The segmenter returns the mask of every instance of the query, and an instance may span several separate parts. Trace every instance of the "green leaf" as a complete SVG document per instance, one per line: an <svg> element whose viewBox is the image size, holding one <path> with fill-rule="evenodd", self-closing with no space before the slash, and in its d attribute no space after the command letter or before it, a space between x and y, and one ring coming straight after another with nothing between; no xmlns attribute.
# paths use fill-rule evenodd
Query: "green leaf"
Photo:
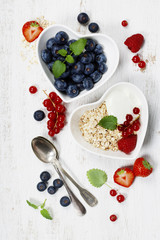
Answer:
<svg viewBox="0 0 160 240"><path fill-rule="evenodd" d="M53 219L49 213L46 209L42 209L40 212L43 217L47 219L52 220Z"/></svg>
<svg viewBox="0 0 160 240"><path fill-rule="evenodd" d="M69 47L72 52L76 55L80 55L83 51L86 45L87 41L87 39L82 38L76 41L71 44L70 45Z"/></svg>
<svg viewBox="0 0 160 240"><path fill-rule="evenodd" d="M41 206L41 209L43 209L45 205L47 199L46 198L44 202Z"/></svg>
<svg viewBox="0 0 160 240"><path fill-rule="evenodd" d="M99 169L92 169L88 171L87 172L87 176L90 183L95 187L97 187L97 188L102 186L107 180L107 174L105 173L106 172Z"/></svg>
<svg viewBox="0 0 160 240"><path fill-rule="evenodd" d="M74 63L74 59L71 55L66 55L68 56L64 59L69 63Z"/></svg>
<svg viewBox="0 0 160 240"><path fill-rule="evenodd" d="M61 49L57 52L62 56L66 56L67 55L67 51L65 49Z"/></svg>
<svg viewBox="0 0 160 240"><path fill-rule="evenodd" d="M66 65L62 62L60 60L56 60L53 64L52 68L52 72L53 72L55 78L59 78L66 70Z"/></svg>
<svg viewBox="0 0 160 240"><path fill-rule="evenodd" d="M27 200L26 199L27 204L33 208L36 209L38 209L38 206L34 204L33 204Z"/></svg>
<svg viewBox="0 0 160 240"><path fill-rule="evenodd" d="M117 118L111 115L110 116L106 116L101 119L98 124L99 125L104 128L110 130L115 130L117 127Z"/></svg>

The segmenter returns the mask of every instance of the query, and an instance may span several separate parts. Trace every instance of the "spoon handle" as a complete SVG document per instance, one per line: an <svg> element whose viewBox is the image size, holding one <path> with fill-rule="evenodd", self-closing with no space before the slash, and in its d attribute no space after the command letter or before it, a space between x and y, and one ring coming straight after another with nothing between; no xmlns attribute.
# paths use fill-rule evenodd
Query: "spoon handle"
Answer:
<svg viewBox="0 0 160 240"><path fill-rule="evenodd" d="M63 182L66 189L72 202L77 209L79 210L82 215L84 215L86 212L86 210L84 206L83 205L75 195L70 188L66 182L58 167L53 162L53 165L58 174Z"/></svg>

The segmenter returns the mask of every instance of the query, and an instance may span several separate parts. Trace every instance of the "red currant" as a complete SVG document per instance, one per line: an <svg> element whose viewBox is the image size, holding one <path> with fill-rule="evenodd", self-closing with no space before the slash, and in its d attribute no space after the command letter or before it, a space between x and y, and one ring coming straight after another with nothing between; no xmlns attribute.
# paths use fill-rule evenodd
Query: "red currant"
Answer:
<svg viewBox="0 0 160 240"><path fill-rule="evenodd" d="M58 122L64 122L65 120L65 115L63 114L59 114L58 116L58 120L57 118Z"/></svg>
<svg viewBox="0 0 160 240"><path fill-rule="evenodd" d="M121 194L117 196L117 201L120 203L124 201L125 199L125 197Z"/></svg>
<svg viewBox="0 0 160 240"><path fill-rule="evenodd" d="M43 101L43 105L46 107L52 106L52 101L51 103L50 99L46 99Z"/></svg>
<svg viewBox="0 0 160 240"><path fill-rule="evenodd" d="M128 23L126 20L123 20L121 23L122 26L125 27L129 24Z"/></svg>
<svg viewBox="0 0 160 240"><path fill-rule="evenodd" d="M125 127L129 126L129 121L124 121L124 125Z"/></svg>
<svg viewBox="0 0 160 240"><path fill-rule="evenodd" d="M57 115L55 114L57 113L51 112L49 113L48 114L48 118L52 120L55 120Z"/></svg>
<svg viewBox="0 0 160 240"><path fill-rule="evenodd" d="M127 114L126 116L126 120L129 122L133 120L133 116L131 114Z"/></svg>
<svg viewBox="0 0 160 240"><path fill-rule="evenodd" d="M55 109L53 105L52 106L48 106L47 108L47 112L48 110L50 113L50 111L54 112Z"/></svg>
<svg viewBox="0 0 160 240"><path fill-rule="evenodd" d="M133 109L133 113L135 114L139 114L140 113L140 109L136 107L134 108Z"/></svg>
<svg viewBox="0 0 160 240"><path fill-rule="evenodd" d="M47 127L49 130L53 130L54 127L52 125L50 126L47 125Z"/></svg>
<svg viewBox="0 0 160 240"><path fill-rule="evenodd" d="M60 131L61 130L57 127L55 127L54 130L55 134L58 134Z"/></svg>
<svg viewBox="0 0 160 240"><path fill-rule="evenodd" d="M35 94L37 92L37 88L35 86L31 86L29 89L29 91L31 94Z"/></svg>
<svg viewBox="0 0 160 240"><path fill-rule="evenodd" d="M136 122L133 124L133 129L134 131L138 131L140 128L140 123Z"/></svg>
<svg viewBox="0 0 160 240"><path fill-rule="evenodd" d="M56 124L58 128L62 129L64 127L64 123L62 122L57 122L57 124Z"/></svg>
<svg viewBox="0 0 160 240"><path fill-rule="evenodd" d="M137 55L133 57L132 60L134 63L139 63L140 61L140 57Z"/></svg>
<svg viewBox="0 0 160 240"><path fill-rule="evenodd" d="M128 135L127 131L125 129L122 133L122 137L127 137Z"/></svg>
<svg viewBox="0 0 160 240"><path fill-rule="evenodd" d="M48 120L47 122L47 126L48 126L53 128L55 124L56 123L52 120Z"/></svg>
<svg viewBox="0 0 160 240"><path fill-rule="evenodd" d="M111 189L110 192L111 197L112 196L116 196L117 195L117 191L115 189Z"/></svg>
<svg viewBox="0 0 160 240"><path fill-rule="evenodd" d="M57 96L54 101L55 104L60 104L62 101L62 99L58 96Z"/></svg>
<svg viewBox="0 0 160 240"><path fill-rule="evenodd" d="M50 130L48 133L49 136L53 137L55 135L55 131L54 130Z"/></svg>
<svg viewBox="0 0 160 240"><path fill-rule="evenodd" d="M57 95L55 92L51 92L49 95L50 98L54 101L56 99Z"/></svg>
<svg viewBox="0 0 160 240"><path fill-rule="evenodd" d="M57 105L56 106L56 111L60 113L66 112L65 111L65 107L63 105L59 104Z"/></svg>
<svg viewBox="0 0 160 240"><path fill-rule="evenodd" d="M143 69L144 68L146 67L146 63L144 61L140 61L138 64L139 68Z"/></svg>
<svg viewBox="0 0 160 240"><path fill-rule="evenodd" d="M132 131L134 131L132 126L131 126L127 128L127 134L130 135L134 132Z"/></svg>
<svg viewBox="0 0 160 240"><path fill-rule="evenodd" d="M117 216L113 214L113 215L110 216L110 220L113 222L117 220Z"/></svg>

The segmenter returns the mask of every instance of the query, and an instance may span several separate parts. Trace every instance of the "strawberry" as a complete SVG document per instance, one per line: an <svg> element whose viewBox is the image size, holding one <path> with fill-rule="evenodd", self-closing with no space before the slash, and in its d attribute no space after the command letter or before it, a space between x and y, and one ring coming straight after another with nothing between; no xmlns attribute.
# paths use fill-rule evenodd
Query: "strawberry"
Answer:
<svg viewBox="0 0 160 240"><path fill-rule="evenodd" d="M137 141L137 135L133 134L130 135L126 137L121 138L117 143L118 143L118 148L119 150L124 152L124 153L128 154L135 149Z"/></svg>
<svg viewBox="0 0 160 240"><path fill-rule="evenodd" d="M137 158L139 159L135 159L137 160L135 161L133 169L135 176L147 177L148 176L152 173L153 169L149 162L143 158Z"/></svg>
<svg viewBox="0 0 160 240"><path fill-rule="evenodd" d="M114 182L124 187L130 187L133 182L134 178L134 174L132 170L126 167L122 168L117 169L115 173L114 174Z"/></svg>
<svg viewBox="0 0 160 240"><path fill-rule="evenodd" d="M26 22L23 26L22 31L25 38L27 40L25 41L32 42L36 39L37 39L40 34L43 30L43 29L39 24L38 22L34 21L28 21L30 22Z"/></svg>
<svg viewBox="0 0 160 240"><path fill-rule="evenodd" d="M131 52L135 53L139 51L144 41L144 39L143 35L139 34L135 34L125 40L124 44L131 50Z"/></svg>

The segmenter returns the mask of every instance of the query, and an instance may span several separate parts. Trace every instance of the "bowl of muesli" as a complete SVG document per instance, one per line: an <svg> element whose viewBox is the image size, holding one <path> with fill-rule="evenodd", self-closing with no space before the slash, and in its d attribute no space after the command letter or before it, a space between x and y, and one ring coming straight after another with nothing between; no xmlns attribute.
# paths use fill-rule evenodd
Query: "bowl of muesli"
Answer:
<svg viewBox="0 0 160 240"><path fill-rule="evenodd" d="M145 136L147 128L148 122L148 105L145 97L141 90L134 85L130 83L124 82L116 84L107 90L100 100L96 102L84 105L81 106L74 110L70 118L69 123L70 130L71 134L78 145L84 149L99 156L103 156L114 159L134 159L138 154L142 146Z"/></svg>

